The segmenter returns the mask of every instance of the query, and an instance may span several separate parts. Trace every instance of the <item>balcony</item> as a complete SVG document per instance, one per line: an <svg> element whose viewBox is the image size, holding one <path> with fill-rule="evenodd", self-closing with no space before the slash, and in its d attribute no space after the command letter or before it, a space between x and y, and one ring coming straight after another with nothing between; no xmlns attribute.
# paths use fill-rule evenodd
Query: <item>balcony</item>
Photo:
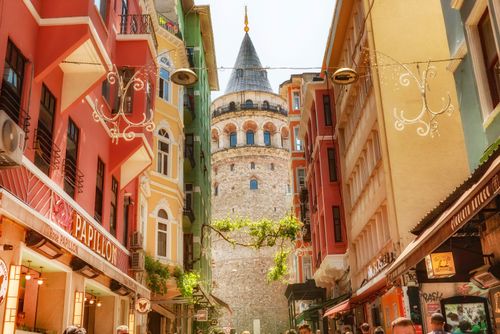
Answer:
<svg viewBox="0 0 500 334"><path fill-rule="evenodd" d="M173 35L182 40L182 35L180 31L178 23L171 20L159 13L157 13L158 17L158 22L161 28L162 28L166 30Z"/></svg>
<svg viewBox="0 0 500 334"><path fill-rule="evenodd" d="M158 47L158 43L154 29L153 23L150 15L146 14L128 14L126 15L120 15L120 34L127 35L143 35L150 34L156 48Z"/></svg>
<svg viewBox="0 0 500 334"><path fill-rule="evenodd" d="M267 111L283 115L283 116L287 116L288 114L287 110L281 106L277 104L271 104L265 101L261 103L246 102L237 104L233 102L230 103L217 108L217 109L212 112L212 118L220 116L227 113L234 112L249 110L254 110Z"/></svg>

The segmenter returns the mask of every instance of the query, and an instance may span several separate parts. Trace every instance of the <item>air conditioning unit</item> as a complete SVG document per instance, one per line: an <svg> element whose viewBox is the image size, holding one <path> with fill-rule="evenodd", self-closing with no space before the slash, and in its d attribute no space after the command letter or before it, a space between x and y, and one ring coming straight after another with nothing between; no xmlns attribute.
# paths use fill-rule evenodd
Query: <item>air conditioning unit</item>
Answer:
<svg viewBox="0 0 500 334"><path fill-rule="evenodd" d="M139 251L131 253L130 260L131 258L131 270L137 271L141 271L144 270L145 264L145 257L143 252L142 251Z"/></svg>
<svg viewBox="0 0 500 334"><path fill-rule="evenodd" d="M143 249L143 237L141 232L137 231L135 231L132 235L131 237L130 248L134 250Z"/></svg>
<svg viewBox="0 0 500 334"><path fill-rule="evenodd" d="M0 168L6 168L16 166L20 166L22 161L25 133L7 114L4 110L0 110Z"/></svg>
<svg viewBox="0 0 500 334"><path fill-rule="evenodd" d="M500 265L497 264L492 266L488 265L485 265L473 270L469 273L473 276L469 279L478 286L483 289L488 289L500 285Z"/></svg>

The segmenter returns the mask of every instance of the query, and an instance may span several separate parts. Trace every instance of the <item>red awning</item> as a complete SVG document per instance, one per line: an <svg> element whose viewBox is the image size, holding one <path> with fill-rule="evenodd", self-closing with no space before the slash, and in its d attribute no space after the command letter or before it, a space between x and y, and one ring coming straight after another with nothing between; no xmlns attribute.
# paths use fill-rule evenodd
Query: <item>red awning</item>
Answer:
<svg viewBox="0 0 500 334"><path fill-rule="evenodd" d="M325 312L324 317L332 317L337 313L345 312L349 310L350 308L350 301L348 300L345 301L329 309Z"/></svg>

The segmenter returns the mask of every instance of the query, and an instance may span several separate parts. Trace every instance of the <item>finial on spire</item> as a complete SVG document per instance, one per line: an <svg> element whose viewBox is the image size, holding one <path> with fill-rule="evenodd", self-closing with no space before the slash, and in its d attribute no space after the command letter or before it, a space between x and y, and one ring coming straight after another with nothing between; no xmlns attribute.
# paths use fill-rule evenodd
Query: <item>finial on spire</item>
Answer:
<svg viewBox="0 0 500 334"><path fill-rule="evenodd" d="M244 21L245 25L244 30L247 34L249 30L248 23L247 7L248 6L245 6L245 19Z"/></svg>

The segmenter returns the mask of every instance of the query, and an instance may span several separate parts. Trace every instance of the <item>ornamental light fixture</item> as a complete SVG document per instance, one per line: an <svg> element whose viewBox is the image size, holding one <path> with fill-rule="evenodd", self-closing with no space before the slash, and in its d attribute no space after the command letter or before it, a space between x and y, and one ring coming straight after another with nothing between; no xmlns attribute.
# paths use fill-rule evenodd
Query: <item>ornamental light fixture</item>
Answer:
<svg viewBox="0 0 500 334"><path fill-rule="evenodd" d="M25 275L25 280L27 281L31 280L32 277L30 273L30 266L32 261L31 260L27 260L28 265L26 274Z"/></svg>
<svg viewBox="0 0 500 334"><path fill-rule="evenodd" d="M336 84L345 85L351 84L357 81L358 79L358 75L356 71L354 69L350 68L338 68L331 76L332 81Z"/></svg>
<svg viewBox="0 0 500 334"><path fill-rule="evenodd" d="M63 255L63 251L56 245L40 234L32 230L31 230L26 233L25 242L27 246L33 249L39 253L50 259L54 259L59 257Z"/></svg>
<svg viewBox="0 0 500 334"><path fill-rule="evenodd" d="M37 284L40 286L43 285L44 281L44 278L42 278L43 267L41 265L40 268L40 274L37 280Z"/></svg>
<svg viewBox="0 0 500 334"><path fill-rule="evenodd" d="M70 265L73 271L77 272L88 278L94 278L100 275L102 273L84 261L77 257L73 257L70 263Z"/></svg>

